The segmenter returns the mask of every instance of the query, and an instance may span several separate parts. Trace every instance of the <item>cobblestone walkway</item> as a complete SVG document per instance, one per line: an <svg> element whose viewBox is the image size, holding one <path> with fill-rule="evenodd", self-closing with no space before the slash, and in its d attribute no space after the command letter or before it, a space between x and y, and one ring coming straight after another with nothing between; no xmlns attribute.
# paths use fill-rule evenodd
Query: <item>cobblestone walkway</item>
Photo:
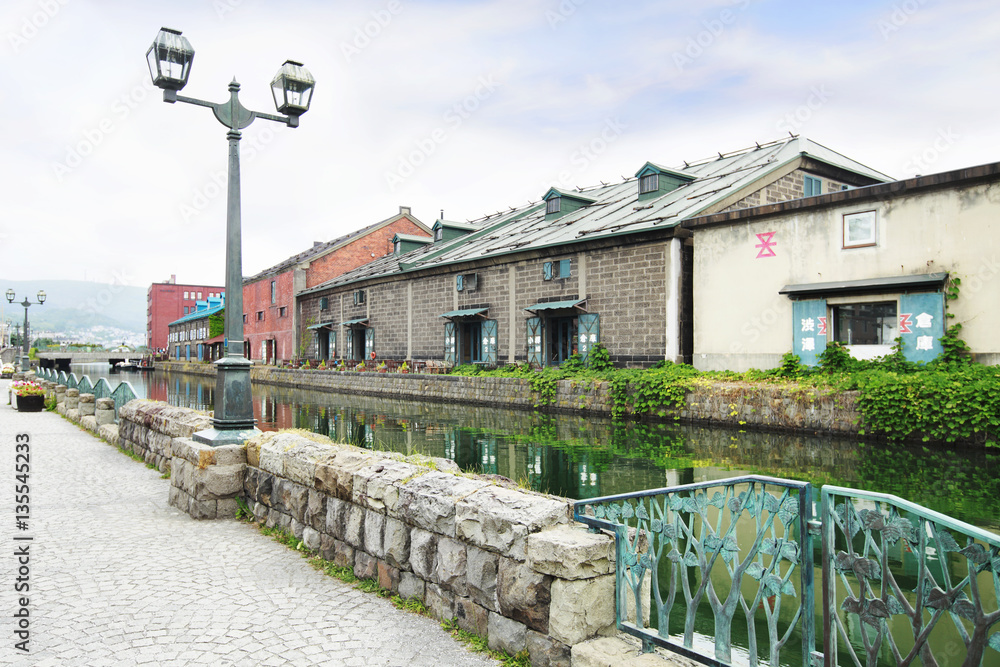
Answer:
<svg viewBox="0 0 1000 667"><path fill-rule="evenodd" d="M388 601L366 594L313 570L305 560L247 526L233 521L197 522L166 504L169 481L53 413L19 413L7 405L7 380L0 382L0 507L4 511L0 521L0 664L51 666L204 665L455 665L484 666L498 663L471 653L442 631L436 621L395 609ZM30 543L30 654L14 650L15 580L17 576L14 548ZM27 532L14 529L14 446L17 432L31 435L30 522ZM32 542L14 542L14 536L32 535Z"/></svg>

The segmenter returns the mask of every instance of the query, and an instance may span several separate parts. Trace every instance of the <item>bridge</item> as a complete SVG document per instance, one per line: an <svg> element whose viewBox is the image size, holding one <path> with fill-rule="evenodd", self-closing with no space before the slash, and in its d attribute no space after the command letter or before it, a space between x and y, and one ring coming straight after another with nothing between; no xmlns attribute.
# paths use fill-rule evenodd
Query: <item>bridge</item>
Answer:
<svg viewBox="0 0 1000 667"><path fill-rule="evenodd" d="M40 367L61 370L69 372L71 364L107 363L113 367L117 363L127 359L138 360L143 356L136 352L129 353L112 351L86 352L70 352L46 351L35 354Z"/></svg>

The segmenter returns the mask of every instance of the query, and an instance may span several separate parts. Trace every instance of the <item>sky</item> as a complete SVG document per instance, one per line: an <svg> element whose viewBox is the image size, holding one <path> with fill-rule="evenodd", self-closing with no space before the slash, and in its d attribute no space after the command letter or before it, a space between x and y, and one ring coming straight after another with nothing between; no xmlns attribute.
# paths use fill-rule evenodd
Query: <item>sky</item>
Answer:
<svg viewBox="0 0 1000 667"><path fill-rule="evenodd" d="M188 86L180 94L216 102L228 100L228 82L238 79L242 105L275 114L269 83L286 58L302 62L317 81L312 105L297 129L259 118L244 131L241 144L243 275L250 276L312 246L392 216L404 205L429 227L440 216L460 222L539 199L550 186L573 188L631 177L648 160L671 167L798 133L898 179L999 161L1000 4L992 0L910 0L801 3L788 1L412 0L343 1L181 0L160 3L107 0L4 0L0 44L3 212L0 216L0 280L75 279L146 287L175 275L179 283L224 285L227 132L206 107L165 103L150 79L144 55L162 26L182 31L196 51Z"/></svg>

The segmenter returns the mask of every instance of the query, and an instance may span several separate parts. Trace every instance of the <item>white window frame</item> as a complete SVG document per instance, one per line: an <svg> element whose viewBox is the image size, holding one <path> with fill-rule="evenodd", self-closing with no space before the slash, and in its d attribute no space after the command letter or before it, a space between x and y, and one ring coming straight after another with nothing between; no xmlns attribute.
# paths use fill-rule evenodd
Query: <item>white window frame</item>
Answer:
<svg viewBox="0 0 1000 667"><path fill-rule="evenodd" d="M658 174L652 173L641 177L639 181L639 194L645 194L659 190L658 181Z"/></svg>
<svg viewBox="0 0 1000 667"><path fill-rule="evenodd" d="M842 214L842 247L846 249L875 246L878 238L878 219L877 210L870 209L868 210L852 212ZM852 238L850 234L850 226L853 221L866 222L870 224L869 233L863 237L856 237Z"/></svg>

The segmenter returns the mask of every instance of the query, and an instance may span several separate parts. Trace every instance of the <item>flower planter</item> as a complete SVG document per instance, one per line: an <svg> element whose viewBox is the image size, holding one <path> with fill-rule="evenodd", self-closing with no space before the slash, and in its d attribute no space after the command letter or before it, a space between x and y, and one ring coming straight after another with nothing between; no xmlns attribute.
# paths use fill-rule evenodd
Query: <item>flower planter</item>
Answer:
<svg viewBox="0 0 1000 667"><path fill-rule="evenodd" d="M16 398L17 404L17 410L20 412L41 412L44 408L44 403L45 399L44 395L28 395L22 396L18 395Z"/></svg>

